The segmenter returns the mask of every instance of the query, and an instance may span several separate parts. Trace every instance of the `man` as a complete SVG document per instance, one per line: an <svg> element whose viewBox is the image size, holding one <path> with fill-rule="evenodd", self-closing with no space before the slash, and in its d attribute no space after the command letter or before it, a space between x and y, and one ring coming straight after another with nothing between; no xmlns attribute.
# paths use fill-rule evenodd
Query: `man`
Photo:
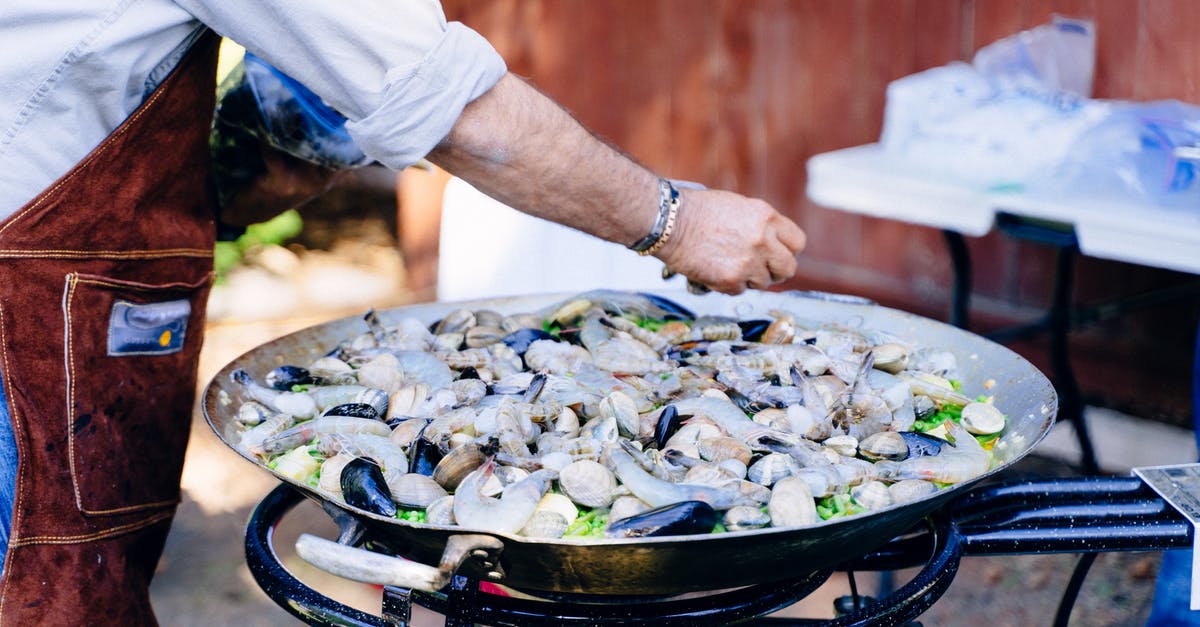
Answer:
<svg viewBox="0 0 1200 627"><path fill-rule="evenodd" d="M512 74L486 40L459 24L447 24L436 0L309 2L273 0L245 3L214 0L6 0L0 24L0 220L0 372L9 420L0 420L0 451L0 517L11 526L0 585L0 624L78 624L99 618L124 625L154 622L146 591L174 512L193 396L215 226L206 180L215 30L304 84L349 119L348 130L369 158L397 169L425 157L510 206L655 255L674 270L707 287L734 294L792 276L805 234L766 203L723 191L678 190L591 135L558 106Z"/></svg>

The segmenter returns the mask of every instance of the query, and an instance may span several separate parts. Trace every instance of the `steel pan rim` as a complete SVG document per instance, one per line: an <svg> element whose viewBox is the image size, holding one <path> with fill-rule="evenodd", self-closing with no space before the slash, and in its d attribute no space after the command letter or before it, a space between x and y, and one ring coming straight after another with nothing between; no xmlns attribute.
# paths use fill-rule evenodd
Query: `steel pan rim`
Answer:
<svg viewBox="0 0 1200 627"><path fill-rule="evenodd" d="M361 320L361 315L350 315L301 329L270 340L243 353L221 368L206 386L201 406L206 422L222 442L243 458L285 483L322 502L329 502L352 515L419 533L424 531L451 534L485 534L523 545L580 548L592 547L605 548L705 543L737 538L769 537L816 529L856 524L867 518L876 519L895 512L915 509L932 501L938 502L927 511L934 511L953 495L996 475L1027 455L1048 435L1057 414L1058 402L1054 389L1043 373L1011 349L968 331L908 312L872 303L826 302L818 306L845 310L849 314L838 320L819 320L823 323L838 323L880 315L960 334L970 342L980 342L1007 358L1026 366L1045 395L1043 409L1044 421L1032 441L980 476L941 489L918 499L851 516L804 525L711 533L656 537L588 539L584 540L535 538L466 527L425 524L385 517L341 503L309 485L279 474L227 439L218 426L214 415L219 404L220 384L251 357L299 336L320 334L321 330L334 328ZM494 298L412 304L377 311L384 318L415 311L450 311L459 307L492 308L521 303L539 303L533 310L575 296L580 292L558 292ZM814 304L801 297L775 292L765 292L751 296L731 297L713 294L704 297L731 300L794 299L798 303ZM660 290L653 293L680 302L694 301L696 296L680 291ZM347 338L341 337L335 340L335 344ZM700 313L716 313L707 309Z"/></svg>

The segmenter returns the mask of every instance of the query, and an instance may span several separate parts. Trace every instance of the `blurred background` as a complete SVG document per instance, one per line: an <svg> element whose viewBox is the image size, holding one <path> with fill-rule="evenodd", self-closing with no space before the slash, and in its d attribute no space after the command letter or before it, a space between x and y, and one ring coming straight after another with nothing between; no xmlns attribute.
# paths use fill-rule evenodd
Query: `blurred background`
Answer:
<svg viewBox="0 0 1200 627"><path fill-rule="evenodd" d="M945 321L950 304L951 264L940 230L830 210L807 200L805 162L818 153L879 141L887 84L906 75L971 57L980 46L1063 15L1095 20L1097 41L1094 97L1135 101L1169 99L1200 103L1200 2L1181 0L442 0L448 20L462 21L488 38L515 71L564 105L587 126L660 174L763 198L799 223L810 235L798 275L780 289L812 289L866 296L882 304ZM494 267L443 232L442 203L448 174L413 167L398 174L367 166L344 178L328 193L298 209L301 222L242 245L213 294L201 382L238 354L290 330L375 308L438 299L439 271L484 276ZM1073 301L1084 304L1171 288L1177 297L1071 329L1071 360L1100 441L1118 431L1154 463L1192 462L1190 384L1200 306L1195 275L1081 256L1075 268ZM240 528L251 508L275 483L223 447L198 418L185 471L185 497L154 589L156 609L163 624L292 624L292 620L256 590L241 559ZM966 241L973 260L972 331L983 332L1037 318L1051 300L1054 250L993 233ZM1089 579L1094 605L1076 609L1078 624L1142 624L1148 611L1157 555L1104 557ZM1047 587L1043 575L1020 577L1013 569L1052 571L1067 562L1014 559L963 568L982 588L1028 601ZM1058 585L1045 604L1010 602L993 623L1016 625L1052 612ZM291 560L289 566L376 612L379 591L327 582ZM1009 345L1047 372L1050 346L1042 336ZM1130 462L1098 442L1103 470L1125 472ZM544 292L536 276L521 275L501 283ZM512 254L540 259L546 253L533 242ZM955 590L971 584L955 582L943 612L951 612ZM951 618L926 624L964 624Z"/></svg>

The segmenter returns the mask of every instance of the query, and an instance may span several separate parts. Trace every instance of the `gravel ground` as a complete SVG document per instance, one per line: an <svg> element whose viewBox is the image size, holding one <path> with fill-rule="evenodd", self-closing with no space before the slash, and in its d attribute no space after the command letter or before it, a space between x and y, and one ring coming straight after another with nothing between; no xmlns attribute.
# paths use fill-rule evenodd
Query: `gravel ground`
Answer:
<svg viewBox="0 0 1200 627"><path fill-rule="evenodd" d="M291 625L297 622L267 598L251 579L242 554L243 527L251 509L275 484L273 479L232 452L214 436L197 413L184 473L184 497L151 593L161 624L172 626L227 624L252 625ZM292 330L377 306L401 305L408 297L396 279L398 261L382 250L367 254L359 247L353 267L336 267L346 261L335 255L303 255L293 258L275 251L265 266L252 268L214 293L212 321L201 365L201 382L206 382L217 369L246 350ZM1076 558L1070 555L967 557L947 594L919 620L926 626L978 625L986 621L990 627L1049 625ZM1144 624L1151 602L1160 553L1102 554L1090 572L1070 622L1072 626L1128 626ZM331 535L334 527L317 507L305 503L277 528L276 541L290 570L311 586L349 605L377 614L381 606L379 589L347 582L316 572L287 552L300 530ZM781 612L780 616L832 617L832 600L850 590L844 575L838 574L802 603ZM1071 469L1059 462L1030 456L1011 471L1041 476L1069 474ZM360 276L360 281L332 290L327 282L297 287L296 276L313 276L324 282L332 276ZM442 625L442 618L418 610L413 620L416 625ZM871 594L878 579L864 572L857 577L858 589ZM913 574L907 571L896 574L896 584L903 584Z"/></svg>

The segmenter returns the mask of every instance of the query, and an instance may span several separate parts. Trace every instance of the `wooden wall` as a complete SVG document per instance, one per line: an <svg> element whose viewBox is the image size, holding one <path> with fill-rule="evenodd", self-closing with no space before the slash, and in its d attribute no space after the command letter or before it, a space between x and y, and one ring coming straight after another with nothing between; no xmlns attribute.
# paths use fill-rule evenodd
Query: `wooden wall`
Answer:
<svg viewBox="0 0 1200 627"><path fill-rule="evenodd" d="M1200 102L1200 0L443 0L448 19L464 22L490 39L516 73L525 76L572 111L581 121L660 173L764 198L797 221L810 235L800 274L785 288L812 288L862 294L891 305L944 319L951 273L941 236L936 230L850 215L812 205L805 197L805 162L813 154L878 140L886 86L893 79L970 56L984 44L1047 21L1054 13L1095 19L1098 33L1097 97L1141 100L1171 98ZM1098 402L1181 419L1187 412L1188 372L1200 301L1192 296L1072 335L1074 355L1086 393ZM1049 250L993 234L968 241L974 261L974 318L982 329L1031 316L1049 299L1053 256ZM1095 259L1083 259L1078 266L1076 298L1087 301L1185 283L1196 277ZM1034 341L1016 346L1038 364L1046 364L1044 343Z"/></svg>

